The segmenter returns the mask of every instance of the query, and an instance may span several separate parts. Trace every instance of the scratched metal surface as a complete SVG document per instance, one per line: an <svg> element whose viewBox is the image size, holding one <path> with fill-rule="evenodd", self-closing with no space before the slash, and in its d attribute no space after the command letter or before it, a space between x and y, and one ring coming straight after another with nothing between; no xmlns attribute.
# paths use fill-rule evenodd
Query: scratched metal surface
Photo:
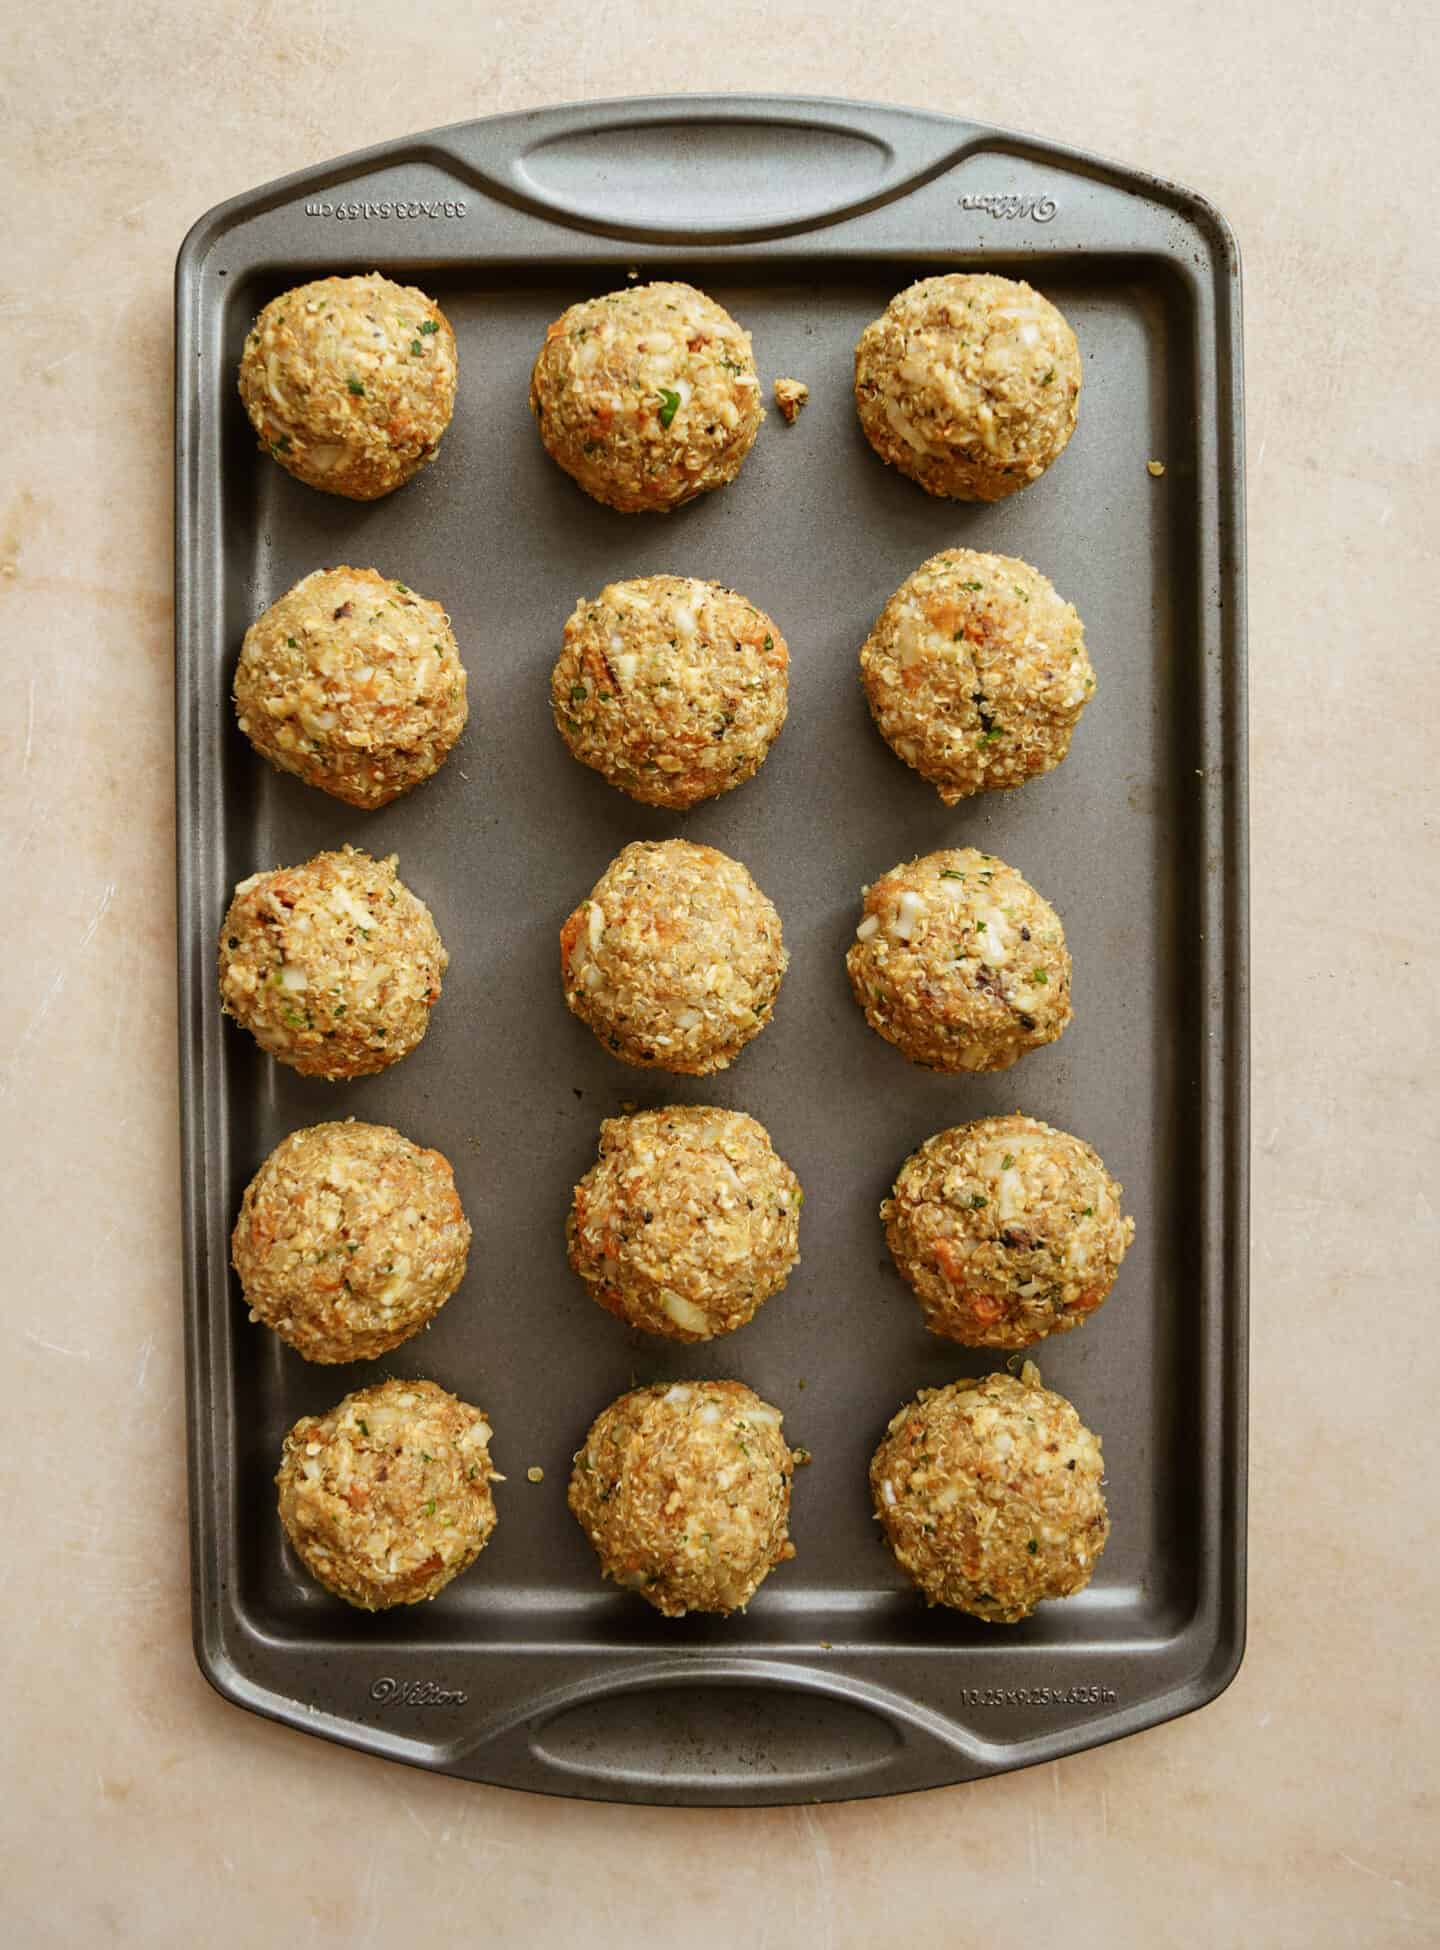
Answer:
<svg viewBox="0 0 1440 1950"><path fill-rule="evenodd" d="M1224 223L1189 195L1023 138L865 105L731 99L615 104L461 125L327 166L212 211L187 239L177 271L177 642L183 1096L196 1651L209 1678L238 1703L391 1757L510 1785L614 1799L761 1803L896 1792L1047 1759L1203 1704L1233 1673L1243 1644L1245 1136L1243 613L1238 267ZM1042 1370L1104 1438L1113 1536L1089 1590L1006 1632L920 1606L875 1539L864 1466L890 1412L917 1389L995 1364L929 1336L887 1260L876 1207L906 1153L943 1125L1016 1106L1090 1139L1124 1183L1139 1232L1112 1300L1088 1328L1037 1351ZM286 1131L344 1113L393 1124L450 1156L476 1236L467 1281L430 1330L373 1368L314 1369L246 1320L226 1266L227 1231L247 1177ZM547 322L573 298L613 287L631 269L698 282L751 328L764 382L790 372L810 383L812 404L791 431L772 413L737 483L666 519L620 516L589 502L541 452L526 404L527 372ZM806 1187L801 1268L739 1336L687 1350L629 1333L587 1301L564 1262L563 1214L605 1114L671 1100L736 1105L761 1118ZM773 613L793 646L790 721L756 781L683 817L636 806L569 759L550 724L545 681L573 601L613 577L667 571L717 577ZM1082 613L1100 687L1057 774L949 811L875 736L856 681L856 650L887 595L929 553L954 542L1021 555L1043 569ZM785 1410L787 1434L815 1452L793 1498L797 1560L773 1575L743 1618L666 1621L605 1585L563 1501L570 1456L596 1411L629 1384L690 1374L740 1376ZM437 780L380 814L359 814L263 767L234 728L227 687L244 627L301 574L337 560L378 566L448 605L471 676L472 725ZM898 287L933 269L984 265L1032 277L1072 319L1086 369L1078 434L1042 482L994 509L935 502L874 459L857 428L849 387L854 339ZM420 1050L380 1078L333 1087L272 1065L217 1011L212 943L235 880L346 840L387 853L433 908L453 962ZM679 832L741 857L780 909L792 958L774 1022L727 1073L699 1081L627 1070L564 1010L556 929L622 844ZM428 1606L367 1618L319 1592L284 1548L270 1485L284 1428L381 1372L430 1375L491 1413L503 1485L497 1535L474 1569ZM1061 910L1075 963L1075 1020L1061 1042L999 1077L946 1079L916 1071L865 1028L842 968L862 882L919 850L976 843L1019 867ZM310 492L258 454L233 388L243 331L268 296L311 275L375 267L422 282L442 300L460 342L460 402L438 461L408 489L368 507Z"/></svg>

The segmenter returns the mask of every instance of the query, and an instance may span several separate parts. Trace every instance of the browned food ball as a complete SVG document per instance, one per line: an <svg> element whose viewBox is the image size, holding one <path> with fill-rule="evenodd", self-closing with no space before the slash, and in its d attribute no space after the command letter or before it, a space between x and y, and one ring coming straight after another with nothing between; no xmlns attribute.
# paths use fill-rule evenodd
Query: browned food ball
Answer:
<svg viewBox="0 0 1440 1950"><path fill-rule="evenodd" d="M336 852L322 852L296 867L255 874L238 885L221 929L219 961L221 1005L271 1055L302 1073L337 1080L377 1073L410 1052L425 1034L449 959L428 909L397 876L395 855L380 861L348 845Z"/></svg>
<svg viewBox="0 0 1440 1950"><path fill-rule="evenodd" d="M265 611L246 633L235 679L234 698L240 727L260 754L275 766L353 806L370 809L384 805L434 775L455 744L467 722L467 677L447 614L440 605L372 569L337 568L312 572Z"/></svg>
<svg viewBox="0 0 1440 1950"><path fill-rule="evenodd" d="M571 1264L597 1302L631 1326L691 1343L732 1332L752 1318L764 1301L782 1288L798 1259L799 1212L804 1198L794 1173L775 1153L765 1128L745 1113L705 1106L672 1106L604 1121L598 1161L576 1187L566 1230Z"/></svg>
<svg viewBox="0 0 1440 1950"><path fill-rule="evenodd" d="M608 585L594 600L582 600L565 626L564 647L552 673L551 696L556 726L575 757L636 800L680 810L729 790L755 775L784 723L788 700L788 647L772 619L736 593L694 578L662 575Z"/></svg>
<svg viewBox="0 0 1440 1950"><path fill-rule="evenodd" d="M464 1277L471 1236L448 1161L440 1152L419 1147L392 1128L347 1120L294 1131L271 1152L245 1191L232 1239L232 1258L253 1320L262 1321L307 1359L326 1364L373 1358L399 1345L429 1323Z"/></svg>
<svg viewBox="0 0 1440 1950"><path fill-rule="evenodd" d="M897 866L865 890L863 915L846 960L852 989L871 1027L915 1063L944 1073L1006 1069L1026 1052L1056 1040L1070 1021L1070 960L1058 914L1019 874L996 857L967 848L940 851Z"/></svg>
<svg viewBox="0 0 1440 1950"><path fill-rule="evenodd" d="M947 806L981 791L1014 787L1061 764L1095 682L1078 613L1035 568L1016 558L951 548L925 562L891 597L860 653L863 686L877 727L895 753L933 785Z"/></svg>
<svg viewBox="0 0 1440 1950"><path fill-rule="evenodd" d="M595 1548L604 1575L638 1594L665 1616L743 1610L772 1568L796 1555L787 1531L794 1458L781 1433L782 1415L738 1381L699 1381L638 1388L615 1401L596 1419L575 1459L568 1504Z"/></svg>
<svg viewBox="0 0 1440 1950"><path fill-rule="evenodd" d="M408 481L433 458L454 411L458 358L452 328L440 308L425 293L373 273L366 276L327 277L287 291L264 308L247 338L239 370L239 392L263 448L296 478L328 492L364 502L382 497Z"/></svg>
<svg viewBox="0 0 1440 1950"><path fill-rule="evenodd" d="M933 495L987 503L1003 499L1037 479L1061 455L1076 427L1082 368L1074 333L1058 309L1026 283L988 274L948 274L924 279L898 294L862 335L855 354L855 391L861 426L876 453Z"/></svg>
<svg viewBox="0 0 1440 1950"><path fill-rule="evenodd" d="M1019 1113L982 1119L932 1135L905 1163L880 1213L896 1267L914 1290L930 1331L972 1347L1022 1348L1082 1324L1107 1299L1134 1234L1134 1221L1121 1211L1122 1190L1091 1145Z"/></svg>
<svg viewBox="0 0 1440 1950"><path fill-rule="evenodd" d="M1034 1364L1027 1361L1020 1379L1001 1373L923 1391L893 1417L870 1465L870 1481L876 1514L895 1559L929 1602L958 1609L989 1623L1021 1622L1043 1601L1071 1596L1087 1585L1107 1540L1109 1526L1104 1494L1101 1445L1066 1398L1043 1387Z"/></svg>
<svg viewBox="0 0 1440 1950"><path fill-rule="evenodd" d="M544 447L590 496L622 512L666 512L735 478L764 416L750 336L720 305L687 283L663 282L626 288L571 307L550 326L532 372L530 400Z"/></svg>
<svg viewBox="0 0 1440 1950"><path fill-rule="evenodd" d="M473 1563L495 1530L496 1514L490 1483L500 1481L489 1456L492 1428L483 1413L427 1380L393 1380L348 1395L325 1416L303 1416L287 1434L277 1477L280 1517L289 1541L309 1573L332 1594L361 1609L373 1611L430 1599Z"/></svg>
<svg viewBox="0 0 1440 1950"><path fill-rule="evenodd" d="M568 1005L622 1061L697 1076L727 1067L770 1018L787 963L779 916L741 863L712 847L674 840L632 843L619 854L561 930L562 977Z"/></svg>

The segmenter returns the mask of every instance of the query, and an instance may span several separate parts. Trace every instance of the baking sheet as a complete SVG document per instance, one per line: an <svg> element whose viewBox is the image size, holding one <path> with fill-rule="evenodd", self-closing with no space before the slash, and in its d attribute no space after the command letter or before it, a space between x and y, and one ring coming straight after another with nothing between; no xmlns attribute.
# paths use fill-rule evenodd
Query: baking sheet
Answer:
<svg viewBox="0 0 1440 1950"><path fill-rule="evenodd" d="M1054 1757L1202 1704L1228 1682L1243 1645L1245 1252L1244 722L1238 262L1222 220L1187 194L1036 142L944 119L854 104L703 98L595 105L459 126L345 160L221 206L191 232L177 267L177 675L184 1152L196 1647L206 1676L240 1704L395 1758L508 1785L616 1799L756 1803L896 1792ZM919 1388L999 1364L929 1336L887 1257L876 1208L908 1151L943 1125L1017 1107L1089 1139L1124 1183L1138 1236L1106 1309L1035 1357L1104 1441L1113 1535L1090 1588L1008 1631L921 1606L876 1538L864 1467L890 1413ZM228 1230L248 1176L288 1130L344 1114L390 1123L449 1155L476 1236L466 1283L429 1330L378 1364L315 1369L247 1321L227 1266ZM728 1340L682 1349L630 1333L590 1303L564 1261L563 1216L607 1114L669 1101L729 1104L758 1116L806 1187L801 1267L752 1324ZM697 282L751 328L762 376L806 379L812 402L793 429L772 412L736 484L667 518L621 516L590 502L542 453L525 400L530 365L550 318L634 272ZM573 602L613 578L664 571L717 578L775 615L792 647L790 722L755 781L684 816L636 806L568 757L550 722L546 680ZM1024 556L1080 608L1100 685L1061 769L1019 791L945 808L873 732L857 680L856 651L890 591L925 557L955 543ZM787 1436L816 1455L797 1477L791 1529L799 1551L739 1618L667 1621L605 1584L563 1501L571 1454L597 1410L637 1380L735 1374L785 1410ZM235 729L227 688L247 624L303 573L337 561L377 567L447 604L470 673L471 727L436 781L367 816L269 771ZM990 268L1036 281L1075 325L1086 370L1078 434L1042 482L992 509L934 501L875 459L859 431L849 387L855 337L901 285L945 268ZM337 1087L274 1066L218 1014L213 941L235 880L347 840L385 854L432 907L452 960L422 1047L383 1076ZM563 1007L556 938L561 920L628 840L677 833L741 857L780 910L792 959L773 1024L719 1077L680 1079L620 1066ZM433 1376L494 1418L500 1527L476 1567L431 1605L366 1617L315 1588L284 1547L270 1483L288 1424L384 1373ZM1075 1021L1060 1042L996 1077L943 1078L915 1070L865 1027L843 972L861 885L899 860L946 844L979 844L1019 868L1061 911L1075 963ZM376 268L425 285L455 324L462 368L457 413L437 461L401 493L365 506L313 493L259 455L233 386L243 333L268 297L311 276Z"/></svg>

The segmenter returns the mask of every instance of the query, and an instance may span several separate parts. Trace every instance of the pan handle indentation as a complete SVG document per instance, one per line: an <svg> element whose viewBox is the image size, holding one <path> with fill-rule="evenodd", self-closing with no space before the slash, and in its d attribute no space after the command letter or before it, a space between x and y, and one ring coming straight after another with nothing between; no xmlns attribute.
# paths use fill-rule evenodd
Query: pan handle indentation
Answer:
<svg viewBox="0 0 1440 1950"><path fill-rule="evenodd" d="M944 1749L944 1775L953 1781L994 1770L987 1743L889 1691L844 1674L754 1660L708 1659L701 1665L645 1664L618 1675L558 1689L531 1701L523 1711L458 1745L449 1758L455 1771L572 1796L675 1805L775 1805L893 1793L934 1781L937 1749Z"/></svg>
<svg viewBox="0 0 1440 1950"><path fill-rule="evenodd" d="M638 99L591 105L579 116L557 108L441 132L471 170L487 178L505 195L575 227L622 237L719 245L821 227L894 199L962 157L984 137L981 129L916 114L828 101L798 102L760 96Z"/></svg>

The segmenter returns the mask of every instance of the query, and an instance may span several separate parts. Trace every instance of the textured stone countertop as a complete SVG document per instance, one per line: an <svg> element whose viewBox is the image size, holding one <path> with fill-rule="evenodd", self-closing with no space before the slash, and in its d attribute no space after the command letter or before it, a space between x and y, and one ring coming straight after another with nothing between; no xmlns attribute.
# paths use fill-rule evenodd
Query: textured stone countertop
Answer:
<svg viewBox="0 0 1440 1950"><path fill-rule="evenodd" d="M159 0L113 15L64 0L7 15L4 46L0 615L10 700L0 730L11 939L2 964L10 1392L0 1456L6 1587L3 1908L16 1946L412 1943L429 1933L504 1945L656 1943L850 1950L899 1936L956 1943L1396 1945L1440 1943L1435 1688L1436 1280L1437 668L1434 619L1437 257L1428 186L1440 177L1435 42L1419 8L1180 6L1084 0L1063 10L739 0L713 17L675 6L369 8L352 0ZM884 1802L744 1813L628 1810L484 1790L351 1754L238 1712L207 1689L189 1649L175 1111L171 686L171 267L194 217L255 183L379 139L474 115L561 100L734 86L927 102L1104 153L1200 189L1230 217L1245 253L1251 573L1255 1083L1250 1641L1241 1675L1212 1708L1114 1746L988 1783Z"/></svg>

